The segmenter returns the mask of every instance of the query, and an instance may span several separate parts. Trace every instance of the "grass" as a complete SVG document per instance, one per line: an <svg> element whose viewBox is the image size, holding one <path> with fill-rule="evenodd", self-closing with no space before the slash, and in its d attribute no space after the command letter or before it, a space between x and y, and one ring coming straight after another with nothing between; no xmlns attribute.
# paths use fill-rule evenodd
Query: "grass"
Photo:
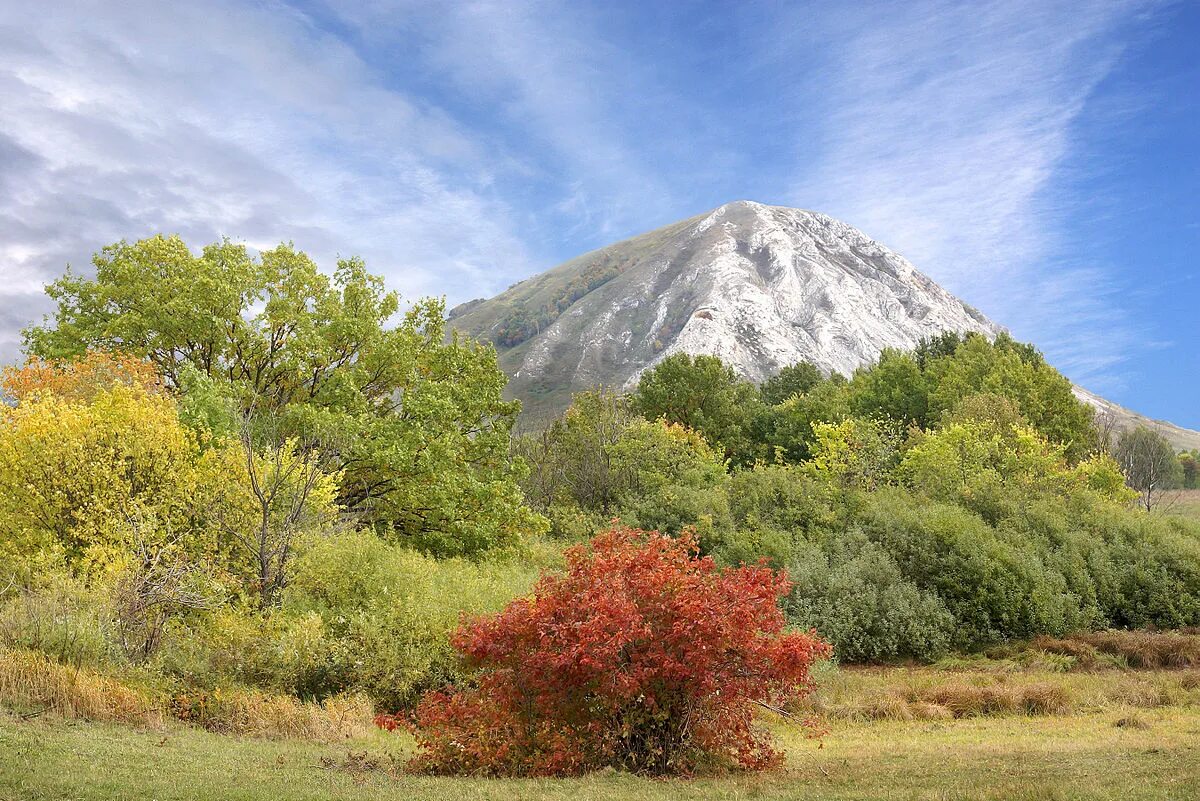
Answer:
<svg viewBox="0 0 1200 801"><path fill-rule="evenodd" d="M1193 708L1117 709L1092 714L1033 718L1006 716L953 721L836 721L820 743L791 728L777 729L790 754L786 770L772 774L690 782L647 780L608 772L574 780L502 780L429 778L404 774L394 767L410 747L406 739L380 733L336 746L304 741L257 740L220 735L174 723L151 729L58 720L22 721L0 714L0 799L259 799L585 799L964 799L1195 799L1200 792L1200 714Z"/></svg>
<svg viewBox="0 0 1200 801"><path fill-rule="evenodd" d="M1101 665L1104 657L1116 657L1129 667L1154 669L1161 668L1200 668L1200 636L1190 630L1177 632L1119 631L1113 630L1072 635L1063 639L1036 638L1031 646L1042 651L1073 657L1081 667L1090 668Z"/></svg>
<svg viewBox="0 0 1200 801"><path fill-rule="evenodd" d="M187 698L154 696L83 669L65 668L26 652L0 653L0 801L23 799L309 799L614 799L937 799L1200 799L1200 671L1190 666L1188 635L1100 633L1038 643L985 656L958 657L924 667L820 668L818 689L800 712L818 717L827 731L820 739L782 719L767 720L788 757L784 771L689 781L648 780L609 771L571 780L495 780L414 776L403 771L414 745L410 735L385 733L366 725L369 712L360 700L344 699L319 706L244 691ZM1041 648L1063 642L1062 653Z"/></svg>
<svg viewBox="0 0 1200 801"><path fill-rule="evenodd" d="M939 720L996 716L1062 716L1094 714L1112 709L1152 709L1164 707L1186 707L1200 710L1200 672L1184 670L1139 671L1127 670L1081 671L1067 672L1048 670L1040 664L1026 670L986 659L951 667L847 668L822 676L817 690L805 703L802 712L833 720Z"/></svg>
<svg viewBox="0 0 1200 801"><path fill-rule="evenodd" d="M1167 491L1164 496L1163 505L1167 513L1193 519L1200 520L1200 489L1186 489L1188 490Z"/></svg>
<svg viewBox="0 0 1200 801"><path fill-rule="evenodd" d="M370 732L372 711L369 701L357 696L335 696L320 704L303 703L294 698L241 689L175 695L132 685L85 668L61 665L34 651L0 651L0 706L15 711L22 717L39 717L44 714L70 719L119 722L147 727L159 726L166 718L182 719L214 732L253 736L338 741Z"/></svg>

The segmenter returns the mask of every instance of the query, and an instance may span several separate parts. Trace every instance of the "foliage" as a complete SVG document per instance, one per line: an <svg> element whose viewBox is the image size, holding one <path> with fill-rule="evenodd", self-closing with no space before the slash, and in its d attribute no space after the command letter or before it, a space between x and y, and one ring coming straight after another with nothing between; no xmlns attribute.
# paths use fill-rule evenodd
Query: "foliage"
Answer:
<svg viewBox="0 0 1200 801"><path fill-rule="evenodd" d="M929 413L936 417L952 409L968 396L983 393L999 394L1015 402L1021 414L1035 430L1049 441L1063 446L1067 457L1073 461L1083 458L1094 446L1096 439L1091 408L1074 396L1070 382L1047 363L1032 346L1017 343L1006 334L1001 334L991 343L983 335L971 334L951 354L929 359L924 369L929 385Z"/></svg>
<svg viewBox="0 0 1200 801"><path fill-rule="evenodd" d="M18 404L33 401L39 394L52 394L64 400L86 402L92 400L97 393L116 386L125 386L151 393L159 388L159 379L152 363L123 354L100 351L89 351L76 359L45 360L33 356L20 368L9 366L0 371L0 394Z"/></svg>
<svg viewBox="0 0 1200 801"><path fill-rule="evenodd" d="M41 392L15 407L0 407L0 528L6 532L0 552L8 560L63 558L76 571L87 573L119 568L138 527L162 537L170 530L188 528L199 511L192 501L196 491L197 440L180 426L170 398L135 387L119 385L96 391L92 398L84 402Z"/></svg>
<svg viewBox="0 0 1200 801"><path fill-rule="evenodd" d="M751 424L758 455L768 461L780 460L790 463L800 463L810 458L815 437L813 425L821 422L836 423L850 417L850 392L845 380L835 374L831 379L818 384L805 394L792 396L778 405L759 407Z"/></svg>
<svg viewBox="0 0 1200 801"><path fill-rule="evenodd" d="M281 642L290 666L289 689L304 697L324 697L349 690L367 692L382 709L398 709L411 707L423 692L464 677L448 639L463 613L477 614L496 610L528 589L534 578L534 567L518 562L476 564L459 560L437 560L387 544L362 531L323 541L307 551L298 563L296 577L285 593L283 608L287 627Z"/></svg>
<svg viewBox="0 0 1200 801"><path fill-rule="evenodd" d="M535 508L549 515L553 524L552 533L561 538L590 536L615 516L634 524L676 533L689 526L699 528L707 542L727 516L721 488L726 478L724 463L698 433L664 420L649 421L634 414L627 398L604 390L577 394L565 415L541 433L516 440L515 449L534 466L525 481L526 495Z"/></svg>
<svg viewBox="0 0 1200 801"><path fill-rule="evenodd" d="M844 662L875 662L906 658L933 660L949 651L956 620L936 593L922 589L905 577L886 550L852 531L847 537L827 539L823 547L812 543L801 548L788 567L794 586L784 605L790 621L799 626L814 628L830 642L838 659Z"/></svg>
<svg viewBox="0 0 1200 801"><path fill-rule="evenodd" d="M864 417L882 417L907 425L928 426L930 400L928 379L913 355L886 348L875 363L868 368L857 371L850 384L850 405L852 413Z"/></svg>
<svg viewBox="0 0 1200 801"><path fill-rule="evenodd" d="M1140 426L1121 433L1117 441L1114 456L1125 475L1129 486L1138 492L1141 505L1148 511L1152 510L1163 490L1180 486L1183 482L1183 468L1169 442L1159 433L1145 426Z"/></svg>
<svg viewBox="0 0 1200 801"><path fill-rule="evenodd" d="M868 490L872 490L891 482L899 456L897 438L881 424L873 420L861 418L849 418L838 423L816 423L812 425L814 437L811 460L806 465L811 475L834 483L843 490L853 487Z"/></svg>
<svg viewBox="0 0 1200 801"><path fill-rule="evenodd" d="M514 601L501 613L466 624L454 635L454 645L482 673L477 686L426 696L417 711L418 768L431 772L503 775L575 775L607 765L649 774L687 774L703 768L762 768L778 763L779 755L753 727L754 704L785 704L808 690L810 664L828 651L825 645L809 635L783 632L784 620L776 602L790 587L785 577L760 566L721 571L709 558L697 558L694 541L616 528L569 552L567 573L542 577L531 598Z"/></svg>
<svg viewBox="0 0 1200 801"><path fill-rule="evenodd" d="M712 356L677 353L668 356L642 375L633 398L634 409L649 420L661 418L699 432L712 448L723 449L727 457L736 463L746 463L754 459L749 438L749 427L757 406L757 391L753 385L738 378L733 369Z"/></svg>
<svg viewBox="0 0 1200 801"><path fill-rule="evenodd" d="M809 362L799 362L783 367L780 371L765 381L760 387L760 397L763 402L772 406L782 403L792 396L806 394L823 381L825 377L817 366Z"/></svg>
<svg viewBox="0 0 1200 801"><path fill-rule="evenodd" d="M1200 489L1200 450L1194 450L1190 452L1186 451L1179 453L1178 457L1180 474L1181 486L1188 489Z"/></svg>
<svg viewBox="0 0 1200 801"><path fill-rule="evenodd" d="M172 389L202 392L184 405L188 424L229 430L221 399L229 400L241 416L277 417L279 435L318 446L341 474L339 502L394 538L437 553L472 555L514 543L525 529L537 529L540 523L523 506L515 483L522 466L507 459L509 430L519 407L500 398L504 382L491 347L446 336L441 302L418 301L393 325L400 299L356 259L340 261L331 279L304 254L285 244L253 258L244 247L224 240L194 255L178 237L159 236L133 243L121 242L105 248L94 258L95 280L68 273L46 289L59 306L52 321L25 331L30 352L45 359L75 358L90 349L119 349L151 363Z"/></svg>

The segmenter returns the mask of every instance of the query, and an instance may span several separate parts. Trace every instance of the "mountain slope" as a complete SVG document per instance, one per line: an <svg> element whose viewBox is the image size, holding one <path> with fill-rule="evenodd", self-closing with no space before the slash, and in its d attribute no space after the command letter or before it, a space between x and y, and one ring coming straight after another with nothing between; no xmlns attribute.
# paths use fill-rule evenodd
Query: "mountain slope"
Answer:
<svg viewBox="0 0 1200 801"><path fill-rule="evenodd" d="M672 352L715 353L751 380L762 380L787 364L808 359L824 369L849 373L887 347L910 348L922 337L948 330L996 333L1001 329L920 273L906 260L847 225L822 214L741 201L585 255L518 284L491 300L463 305L451 312L451 326L472 335L497 342L502 366L512 377L509 392L525 401L529 414L536 419L563 409L573 392L599 385L630 387L644 370Z"/></svg>
<svg viewBox="0 0 1200 801"><path fill-rule="evenodd" d="M741 201L586 254L519 283L493 299L472 301L451 311L451 326L471 336L496 342L502 368L511 376L508 393L523 400L527 424L561 413L573 393L600 385L631 389L642 372L673 352L714 353L750 380L761 381L784 366L803 360L846 374L877 357L883 348L912 349L920 339L946 331L996 333L1003 329L920 273L904 258L846 224L820 213ZM1150 421L1079 388L1077 395L1111 417L1116 430ZM1163 423L1154 423L1177 447L1198 447L1200 434Z"/></svg>
<svg viewBox="0 0 1200 801"><path fill-rule="evenodd" d="M1074 386L1074 393L1076 397L1092 406L1096 411L1096 421L1100 428L1118 432L1141 426L1149 427L1162 435L1178 450L1200 450L1200 432L1180 427L1168 422L1149 418L1111 402L1080 387Z"/></svg>

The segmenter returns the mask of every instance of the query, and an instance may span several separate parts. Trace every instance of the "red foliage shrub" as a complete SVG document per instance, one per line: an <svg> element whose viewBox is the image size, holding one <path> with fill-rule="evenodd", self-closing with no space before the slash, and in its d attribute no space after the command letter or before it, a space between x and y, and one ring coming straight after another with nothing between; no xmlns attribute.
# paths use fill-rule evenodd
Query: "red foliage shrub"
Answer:
<svg viewBox="0 0 1200 801"><path fill-rule="evenodd" d="M691 535L675 538L619 527L595 537L590 546L570 549L566 573L542 576L531 597L515 600L502 612L460 625L451 642L480 673L476 686L426 695L416 711L414 727L420 750L410 767L430 773L501 775L574 775L607 766L648 774L684 774L737 767L756 770L776 765L781 757L753 721L755 704L783 705L809 691L809 666L830 648L811 634L785 632L778 601L791 588L786 576L761 566L721 570L708 558L699 558Z"/></svg>
<svg viewBox="0 0 1200 801"><path fill-rule="evenodd" d="M378 727L387 731L392 732L400 728L404 725L403 719L396 715L387 713L379 713L374 718L374 724Z"/></svg>

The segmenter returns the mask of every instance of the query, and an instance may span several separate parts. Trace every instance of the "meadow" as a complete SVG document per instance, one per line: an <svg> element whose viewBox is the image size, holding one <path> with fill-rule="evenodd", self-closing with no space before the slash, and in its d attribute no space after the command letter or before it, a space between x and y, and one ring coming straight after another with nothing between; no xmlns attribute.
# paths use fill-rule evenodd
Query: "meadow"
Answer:
<svg viewBox="0 0 1200 801"><path fill-rule="evenodd" d="M609 770L574 779L442 778L414 775L403 768L415 745L408 733L383 731L370 724L370 707L318 707L277 699L275 703L240 704L232 722L180 721L145 690L122 708L63 704L63 697L82 698L96 678L79 671L70 685L48 681L29 666L18 678L11 660L0 664L0 799L288 799L744 799L1192 799L1200 790L1200 635L1122 633L1039 642L968 658L956 657L928 666L850 667L822 666L816 671L817 689L794 714L815 717L820 735L777 716L762 717L788 754L782 771L684 780L647 779ZM119 696L109 684L104 696Z"/></svg>

